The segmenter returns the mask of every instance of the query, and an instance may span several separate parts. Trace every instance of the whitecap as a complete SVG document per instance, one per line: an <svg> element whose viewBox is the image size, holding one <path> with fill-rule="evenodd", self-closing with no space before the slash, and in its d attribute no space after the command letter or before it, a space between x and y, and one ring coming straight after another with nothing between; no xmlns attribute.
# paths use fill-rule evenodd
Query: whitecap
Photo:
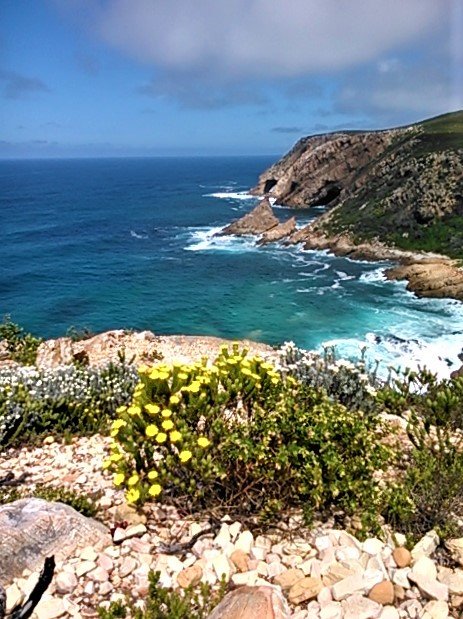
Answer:
<svg viewBox="0 0 463 619"><path fill-rule="evenodd" d="M133 230L130 230L130 236L137 239L147 239L148 237L148 235L146 234L142 234L138 233Z"/></svg>
<svg viewBox="0 0 463 619"><path fill-rule="evenodd" d="M183 248L188 251L211 251L230 252L234 253L257 250L256 238L250 237L222 236L216 236L224 228L220 227L210 227L190 228L188 231L190 238L190 243Z"/></svg>
<svg viewBox="0 0 463 619"><path fill-rule="evenodd" d="M374 270L363 273L359 278L359 282L370 283L383 282L387 281L385 274L386 267L381 267Z"/></svg>
<svg viewBox="0 0 463 619"><path fill-rule="evenodd" d="M221 191L207 194L202 197L212 197L222 199L245 200L255 200L259 196L252 195L244 191L237 192L235 191Z"/></svg>

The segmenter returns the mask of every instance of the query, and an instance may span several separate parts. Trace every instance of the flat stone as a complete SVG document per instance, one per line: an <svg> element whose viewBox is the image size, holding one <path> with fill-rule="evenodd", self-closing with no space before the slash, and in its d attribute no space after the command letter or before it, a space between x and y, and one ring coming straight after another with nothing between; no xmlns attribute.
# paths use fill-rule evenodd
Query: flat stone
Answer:
<svg viewBox="0 0 463 619"><path fill-rule="evenodd" d="M383 542L376 538L368 538L363 542L362 547L363 552L365 552L371 555L375 555L380 554L384 546Z"/></svg>
<svg viewBox="0 0 463 619"><path fill-rule="evenodd" d="M365 587L365 583L361 574L354 574L334 584L331 589L333 597L336 601L340 601L345 599L357 592L363 592Z"/></svg>
<svg viewBox="0 0 463 619"><path fill-rule="evenodd" d="M93 547L89 546L87 546L80 552L79 556L81 560L86 561L90 561L94 562L96 561L98 556L97 553Z"/></svg>
<svg viewBox="0 0 463 619"><path fill-rule="evenodd" d="M449 615L449 609L448 604L444 601L434 601L436 600L430 602L424 607L422 615L423 619L447 619Z"/></svg>
<svg viewBox="0 0 463 619"><path fill-rule="evenodd" d="M224 550L227 546L227 545L231 543L231 537L228 525L224 523L221 527L220 531L214 539L214 545L218 546Z"/></svg>
<svg viewBox="0 0 463 619"><path fill-rule="evenodd" d="M393 583L402 587L405 589L409 589L411 585L408 577L412 569L408 568L403 568L391 571L392 575L392 579Z"/></svg>
<svg viewBox="0 0 463 619"><path fill-rule="evenodd" d="M218 606L213 610L207 619L289 619L290 612L285 600L280 592L273 587L267 586L251 587L243 586L227 594Z"/></svg>
<svg viewBox="0 0 463 619"><path fill-rule="evenodd" d="M61 572L56 575L55 581L56 589L58 593L63 594L72 593L78 585L78 581L76 575L72 573L68 572Z"/></svg>
<svg viewBox="0 0 463 619"><path fill-rule="evenodd" d="M409 579L415 582L417 578L423 577L435 580L437 577L437 568L435 563L428 557L423 555L418 558L414 563L411 571L409 577Z"/></svg>
<svg viewBox="0 0 463 619"><path fill-rule="evenodd" d="M330 586L345 579L346 578L355 574L356 573L352 568L340 563L332 563L328 568L325 574L323 574L323 581L326 586Z"/></svg>
<svg viewBox="0 0 463 619"><path fill-rule="evenodd" d="M50 598L41 600L35 609L35 614L38 619L56 619L66 614L66 608L61 598Z"/></svg>
<svg viewBox="0 0 463 619"><path fill-rule="evenodd" d="M180 587L184 589L191 586L196 586L200 582L203 575L203 570L199 564L196 564L185 569L178 573L177 578L177 582Z"/></svg>
<svg viewBox="0 0 463 619"><path fill-rule="evenodd" d="M281 587L283 591L289 590L292 586L305 577L303 571L296 568L291 568L275 577L274 582L277 585Z"/></svg>
<svg viewBox="0 0 463 619"><path fill-rule="evenodd" d="M120 578L125 578L130 574L137 568L138 564L135 558L129 556L125 556L118 570Z"/></svg>
<svg viewBox="0 0 463 619"><path fill-rule="evenodd" d="M251 571L236 573L231 576L231 580L235 586L242 586L244 585L249 586L254 586L259 578L258 570L249 570Z"/></svg>
<svg viewBox="0 0 463 619"><path fill-rule="evenodd" d="M235 550L241 550L246 553L249 554L253 545L254 541L253 535L250 531L246 530L241 532L238 537L235 543Z"/></svg>
<svg viewBox="0 0 463 619"><path fill-rule="evenodd" d="M373 586L368 595L368 598L384 606L393 604L394 600L394 587L391 581L386 580Z"/></svg>
<svg viewBox="0 0 463 619"><path fill-rule="evenodd" d="M439 544L439 537L435 531L431 530L415 545L411 552L412 558L415 560L422 556L429 557L436 549Z"/></svg>
<svg viewBox="0 0 463 619"><path fill-rule="evenodd" d="M321 608L319 615L320 619L342 619L343 613L342 607L340 602L332 601L327 604Z"/></svg>
<svg viewBox="0 0 463 619"><path fill-rule="evenodd" d="M454 559L463 567L463 538L454 538L446 541L445 544L450 551Z"/></svg>
<svg viewBox="0 0 463 619"><path fill-rule="evenodd" d="M342 606L344 614L344 619L376 619L380 614L382 609L381 605L373 601L358 594L354 594L347 598L342 602Z"/></svg>
<svg viewBox="0 0 463 619"><path fill-rule="evenodd" d="M91 561L82 561L76 565L75 570L77 577L80 577L88 573L97 567L96 563Z"/></svg>
<svg viewBox="0 0 463 619"><path fill-rule="evenodd" d="M447 585L441 583L434 579L418 576L414 581L418 587L420 591L425 597L436 600L448 601L449 591Z"/></svg>
<svg viewBox="0 0 463 619"><path fill-rule="evenodd" d="M228 558L224 555L220 554L212 560L212 564L215 572L219 580L224 577L227 582L229 582L232 571L232 567Z"/></svg>
<svg viewBox="0 0 463 619"><path fill-rule="evenodd" d="M142 523L138 523L130 526L125 529L119 527L115 530L113 535L113 539L115 543L120 543L125 540L130 539L134 537L140 537L144 535L147 531L146 526Z"/></svg>
<svg viewBox="0 0 463 619"><path fill-rule="evenodd" d="M104 582L108 580L109 579L109 575L107 571L100 567L96 567L95 569L87 573L88 578L94 581L99 582Z"/></svg>
<svg viewBox="0 0 463 619"><path fill-rule="evenodd" d="M13 584L6 588L6 609L8 613L17 605L23 602L24 598L24 593L20 590L16 584Z"/></svg>
<svg viewBox="0 0 463 619"><path fill-rule="evenodd" d="M309 577L304 577L291 586L288 593L288 599L292 604L297 605L317 597L317 596L323 588L323 584L320 579Z"/></svg>
<svg viewBox="0 0 463 619"><path fill-rule="evenodd" d="M398 610L395 607L391 606L385 606L382 610L380 616L379 614L379 619L400 619L400 615Z"/></svg>
<svg viewBox="0 0 463 619"><path fill-rule="evenodd" d="M412 558L410 551L404 547L399 547L394 549L392 555L395 562L398 567L401 568L407 567L411 564Z"/></svg>
<svg viewBox="0 0 463 619"><path fill-rule="evenodd" d="M448 587L449 591L452 595L463 595L463 571L458 569L454 571L449 570L449 572L444 574L439 574L438 580L444 584Z"/></svg>

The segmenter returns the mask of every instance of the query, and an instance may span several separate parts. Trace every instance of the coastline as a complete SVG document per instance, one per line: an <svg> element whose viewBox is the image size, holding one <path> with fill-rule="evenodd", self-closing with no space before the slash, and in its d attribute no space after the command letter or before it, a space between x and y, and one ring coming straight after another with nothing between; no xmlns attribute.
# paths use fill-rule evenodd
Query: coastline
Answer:
<svg viewBox="0 0 463 619"><path fill-rule="evenodd" d="M458 267L457 262L446 256L432 253L407 251L389 247L378 241L357 244L347 235L328 236L316 230L307 230L307 226L286 239L287 244L303 243L304 249L328 250L337 256L348 257L355 260L374 261L391 261L398 264L387 269L385 273L388 280L407 280L407 289L420 297L447 298L463 301L463 269Z"/></svg>

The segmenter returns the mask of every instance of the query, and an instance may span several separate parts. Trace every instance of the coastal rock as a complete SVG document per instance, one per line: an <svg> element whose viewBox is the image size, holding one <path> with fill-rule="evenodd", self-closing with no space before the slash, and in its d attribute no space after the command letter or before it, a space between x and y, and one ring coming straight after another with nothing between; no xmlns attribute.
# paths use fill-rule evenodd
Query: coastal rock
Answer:
<svg viewBox="0 0 463 619"><path fill-rule="evenodd" d="M58 561L74 554L79 550L90 545L96 548L107 546L111 543L111 537L106 527L97 521L85 517L69 506L59 503L48 502L41 499L32 498L20 500L0 506L0 584L8 584L14 578L19 576L26 568L32 570L43 564L45 557L53 555Z"/></svg>
<svg viewBox="0 0 463 619"><path fill-rule="evenodd" d="M296 229L296 217L292 217L284 223L280 223L266 232L265 231L259 240L257 244L262 245L280 241L290 236Z"/></svg>
<svg viewBox="0 0 463 619"><path fill-rule="evenodd" d="M279 220L274 214L268 198L264 198L252 211L236 221L225 227L220 233L220 235L234 235L238 236L251 235L260 235L279 225Z"/></svg>
<svg viewBox="0 0 463 619"><path fill-rule="evenodd" d="M274 587L266 586L253 587L243 586L227 594L222 601L213 611L207 619L286 619L290 617L290 613L287 605L282 595Z"/></svg>

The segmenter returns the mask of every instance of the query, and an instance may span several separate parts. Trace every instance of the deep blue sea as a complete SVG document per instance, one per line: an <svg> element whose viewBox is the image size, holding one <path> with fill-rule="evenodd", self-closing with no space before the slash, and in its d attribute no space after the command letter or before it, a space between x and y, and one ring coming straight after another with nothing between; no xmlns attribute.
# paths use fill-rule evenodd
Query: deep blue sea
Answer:
<svg viewBox="0 0 463 619"><path fill-rule="evenodd" d="M405 290L405 284L384 281L385 263L368 263L330 256L326 253L277 246L257 247L255 241L213 236L221 227L250 210L257 200L246 193L275 157L232 157L228 158L164 158L0 161L0 314L11 314L13 320L42 337L62 336L70 326L98 331L119 328L150 329L159 334L204 334L235 338L249 338L277 345L288 339L308 349L319 348L324 344L336 344L341 355L358 355L361 346L367 345L369 359L381 359L384 365L416 366L420 362L445 375L459 363L457 357L463 348L463 304L454 301L417 299ZM301 225L320 213L320 207L295 212ZM294 211L276 206L276 213L284 219Z"/></svg>

